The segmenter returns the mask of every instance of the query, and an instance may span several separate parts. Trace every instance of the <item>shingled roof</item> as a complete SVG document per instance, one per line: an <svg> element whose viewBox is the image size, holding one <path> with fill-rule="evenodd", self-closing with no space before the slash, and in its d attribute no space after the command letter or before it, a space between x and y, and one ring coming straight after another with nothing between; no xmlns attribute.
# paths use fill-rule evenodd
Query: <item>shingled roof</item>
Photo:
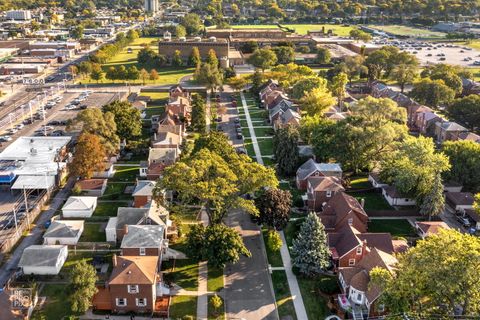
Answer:
<svg viewBox="0 0 480 320"><path fill-rule="evenodd" d="M110 285L121 284L119 285L135 284L139 285L146 284L155 284L157 274L158 256L114 256L114 266L109 282Z"/></svg>

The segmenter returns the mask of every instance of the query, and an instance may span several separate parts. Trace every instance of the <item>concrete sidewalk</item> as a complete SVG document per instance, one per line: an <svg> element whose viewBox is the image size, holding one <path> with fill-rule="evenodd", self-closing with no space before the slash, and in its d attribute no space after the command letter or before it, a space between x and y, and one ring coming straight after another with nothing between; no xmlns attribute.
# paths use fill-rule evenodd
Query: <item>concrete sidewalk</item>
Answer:
<svg viewBox="0 0 480 320"><path fill-rule="evenodd" d="M208 269L206 261L201 261L199 264L198 292L197 309L197 320L207 320L208 316L208 296L207 289Z"/></svg>
<svg viewBox="0 0 480 320"><path fill-rule="evenodd" d="M262 159L260 150L255 132L248 108L244 93L242 91L240 94L243 108L248 126L249 131L256 158L258 163L264 165L263 159Z"/></svg>

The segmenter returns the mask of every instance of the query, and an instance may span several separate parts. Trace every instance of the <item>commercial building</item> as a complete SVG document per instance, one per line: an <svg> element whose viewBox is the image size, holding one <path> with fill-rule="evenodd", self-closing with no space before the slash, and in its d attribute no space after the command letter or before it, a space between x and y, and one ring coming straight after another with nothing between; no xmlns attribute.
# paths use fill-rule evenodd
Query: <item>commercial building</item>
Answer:
<svg viewBox="0 0 480 320"><path fill-rule="evenodd" d="M9 20L31 20L32 18L31 11L29 10L11 10L6 12L6 19Z"/></svg>
<svg viewBox="0 0 480 320"><path fill-rule="evenodd" d="M145 0L144 3L144 8L145 12L150 12L154 13L158 12L159 8L159 5L158 0Z"/></svg>

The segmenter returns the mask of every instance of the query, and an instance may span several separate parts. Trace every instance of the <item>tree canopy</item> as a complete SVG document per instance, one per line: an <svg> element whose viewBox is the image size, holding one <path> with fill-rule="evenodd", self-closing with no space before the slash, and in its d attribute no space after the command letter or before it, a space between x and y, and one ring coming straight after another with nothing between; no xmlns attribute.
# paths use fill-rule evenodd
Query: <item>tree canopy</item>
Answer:
<svg viewBox="0 0 480 320"><path fill-rule="evenodd" d="M298 131L295 127L291 126L286 127L277 129L273 138L273 151L277 165L277 170L280 175L289 176L294 175L297 169L299 162L299 156L298 145L300 136Z"/></svg>
<svg viewBox="0 0 480 320"><path fill-rule="evenodd" d="M140 136L141 135L142 125L140 112L137 108L133 107L131 103L127 101L121 101L117 100L113 102L102 107L103 113L110 113L114 115L114 119L116 127L116 133L120 139L130 140Z"/></svg>
<svg viewBox="0 0 480 320"><path fill-rule="evenodd" d="M259 211L258 222L268 226L276 230L281 230L286 227L289 220L292 201L291 193L287 190L283 190L274 188L269 188L263 192L260 196L255 199L255 203Z"/></svg>
<svg viewBox="0 0 480 320"><path fill-rule="evenodd" d="M440 79L436 80L432 80L428 78L425 78L414 84L413 88L410 94L418 103L424 104L429 106L436 107L443 104L447 104L453 100L455 96L455 91L446 85L444 81Z"/></svg>
<svg viewBox="0 0 480 320"><path fill-rule="evenodd" d="M69 166L70 171L73 176L80 177L88 179L91 178L94 172L104 170L105 166L105 162L104 162L106 154L103 146L98 136L85 132L79 136L75 149L74 157Z"/></svg>
<svg viewBox="0 0 480 320"><path fill-rule="evenodd" d="M465 97L459 98L454 100L448 105L446 110L449 117L454 120L458 122L471 130L478 130L480 127L480 96L476 94L472 94Z"/></svg>
<svg viewBox="0 0 480 320"><path fill-rule="evenodd" d="M467 141L447 141L442 144L442 152L449 158L452 170L444 172L444 176L447 181L454 181L462 184L465 190L476 192L480 192L480 144L475 142L466 140Z"/></svg>
<svg viewBox="0 0 480 320"><path fill-rule="evenodd" d="M74 124L78 124L82 126L82 131L93 134L98 136L107 154L113 154L118 151L120 140L117 134L117 130L114 113L108 112L103 113L100 109L94 108L88 108L81 111L74 120Z"/></svg>
<svg viewBox="0 0 480 320"><path fill-rule="evenodd" d="M265 48L263 49L256 49L253 53L248 59L248 62L255 66L255 67L260 69L263 71L272 67L277 63L278 59L277 60L277 55L270 49Z"/></svg>
<svg viewBox="0 0 480 320"><path fill-rule="evenodd" d="M72 311L82 313L86 312L90 308L93 296L96 294L97 290L96 286L96 282L98 279L95 268L90 264L88 264L84 259L74 265L70 272L70 291L71 293L69 297Z"/></svg>

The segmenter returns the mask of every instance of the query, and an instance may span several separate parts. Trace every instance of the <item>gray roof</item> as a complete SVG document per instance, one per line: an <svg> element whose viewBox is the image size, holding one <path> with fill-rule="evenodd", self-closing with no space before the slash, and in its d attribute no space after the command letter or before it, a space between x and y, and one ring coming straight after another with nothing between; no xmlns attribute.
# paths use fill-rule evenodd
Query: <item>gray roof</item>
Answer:
<svg viewBox="0 0 480 320"><path fill-rule="evenodd" d="M159 248L162 244L164 233L164 226L160 225L128 225L128 233L124 235L121 245L121 248Z"/></svg>
<svg viewBox="0 0 480 320"><path fill-rule="evenodd" d="M156 184L156 182L155 181L145 180L139 180L136 185L134 190L132 194L134 196L151 196L153 192L152 192Z"/></svg>
<svg viewBox="0 0 480 320"><path fill-rule="evenodd" d="M455 122L444 122L442 123L437 123L437 126L439 126L446 131L467 131L469 130Z"/></svg>
<svg viewBox="0 0 480 320"><path fill-rule="evenodd" d="M66 202L62 208L62 210L85 210L92 209L95 205L97 201L97 197L85 196L72 196L68 198Z"/></svg>
<svg viewBox="0 0 480 320"><path fill-rule="evenodd" d="M300 180L304 180L305 179L309 176L316 171L325 172L342 172L342 170L339 164L333 163L316 163L313 159L309 159L297 169L297 176Z"/></svg>
<svg viewBox="0 0 480 320"><path fill-rule="evenodd" d="M75 238L83 227L84 221L82 220L54 220L49 227L45 233L43 237L45 238L49 237L54 238Z"/></svg>
<svg viewBox="0 0 480 320"><path fill-rule="evenodd" d="M160 215L164 214L168 214L167 210L160 205L157 209L157 204L153 204L149 207L142 208L124 207L119 207L117 211L117 229L121 229L125 225L136 225L145 224L164 225L164 221L161 219ZM151 221L147 221L148 218Z"/></svg>
<svg viewBox="0 0 480 320"><path fill-rule="evenodd" d="M18 265L19 267L30 266L56 266L58 258L60 257L62 250L68 246L65 245L32 245L26 248L25 248L22 255Z"/></svg>

